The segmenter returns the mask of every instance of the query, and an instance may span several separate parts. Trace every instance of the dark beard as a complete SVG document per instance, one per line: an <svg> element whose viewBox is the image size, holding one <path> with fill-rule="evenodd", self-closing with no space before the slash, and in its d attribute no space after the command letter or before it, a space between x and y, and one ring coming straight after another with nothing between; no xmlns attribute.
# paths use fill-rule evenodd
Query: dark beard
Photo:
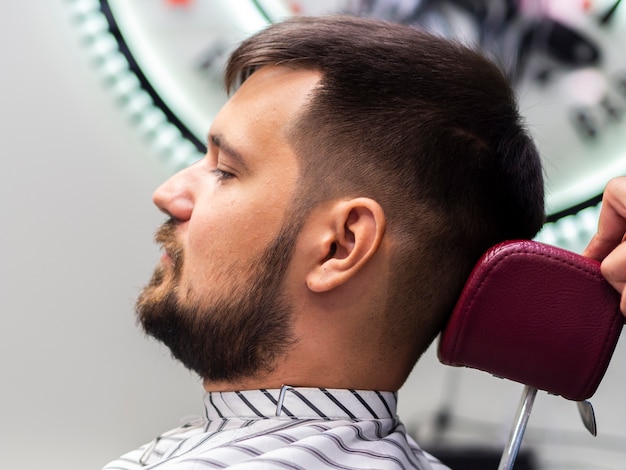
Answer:
<svg viewBox="0 0 626 470"><path fill-rule="evenodd" d="M246 268L229 274L233 291L206 306L196 301L189 304L182 304L178 290L178 282L183 264L181 250L177 250L173 232L174 223L168 222L157 232L157 239L166 249L172 258L173 264L171 286L162 296L157 294L158 287L169 276L162 267L158 267L150 283L141 294L136 305L138 319L146 333L163 342L171 351L173 356L204 379L213 382L230 382L271 371L277 361L295 341L292 329L292 318L293 308L282 295L282 282L290 262L300 226L286 225L258 258L253 260Z"/></svg>

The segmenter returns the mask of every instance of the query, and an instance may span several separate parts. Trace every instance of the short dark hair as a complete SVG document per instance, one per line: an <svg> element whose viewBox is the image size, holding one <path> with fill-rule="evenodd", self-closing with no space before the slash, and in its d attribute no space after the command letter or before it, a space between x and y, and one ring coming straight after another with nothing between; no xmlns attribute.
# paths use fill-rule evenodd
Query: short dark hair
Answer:
<svg viewBox="0 0 626 470"><path fill-rule="evenodd" d="M489 246L506 239L532 238L544 222L544 197L542 171L538 153L521 120L510 84L498 67L475 50L405 25L354 17L336 16L328 17L297 17L271 26L242 43L232 54L225 73L227 91L234 88L258 68L270 64L321 71L322 78L302 115L292 127L289 138L300 160L302 192L311 205L333 197L366 196L378 200L387 216L389 232L395 243L388 307L390 343L415 340L416 359L441 329L474 263Z"/></svg>

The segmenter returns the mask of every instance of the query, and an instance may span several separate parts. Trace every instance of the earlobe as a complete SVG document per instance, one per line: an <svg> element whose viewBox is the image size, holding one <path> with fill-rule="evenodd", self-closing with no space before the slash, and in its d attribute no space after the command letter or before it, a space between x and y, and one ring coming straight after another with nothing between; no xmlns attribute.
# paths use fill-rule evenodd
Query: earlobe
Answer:
<svg viewBox="0 0 626 470"><path fill-rule="evenodd" d="M377 202L369 198L356 198L337 202L327 213L328 218L326 224L325 236L320 239L320 248L323 255L308 274L306 279L308 288L314 292L324 292L329 291L346 283L364 267L377 252L383 239L386 227L386 222L383 210Z"/></svg>

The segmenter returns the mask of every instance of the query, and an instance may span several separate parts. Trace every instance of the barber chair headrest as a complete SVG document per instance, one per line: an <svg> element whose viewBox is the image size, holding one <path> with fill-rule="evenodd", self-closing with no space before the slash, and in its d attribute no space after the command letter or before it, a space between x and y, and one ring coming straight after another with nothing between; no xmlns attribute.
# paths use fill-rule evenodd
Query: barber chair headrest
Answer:
<svg viewBox="0 0 626 470"><path fill-rule="evenodd" d="M576 401L585 400L594 394L607 368L625 320L619 310L619 295L602 277L598 262L558 248L531 241L511 241L502 243L490 249L478 262L465 286L449 321L440 339L438 354L441 362L448 365L474 368Z"/></svg>

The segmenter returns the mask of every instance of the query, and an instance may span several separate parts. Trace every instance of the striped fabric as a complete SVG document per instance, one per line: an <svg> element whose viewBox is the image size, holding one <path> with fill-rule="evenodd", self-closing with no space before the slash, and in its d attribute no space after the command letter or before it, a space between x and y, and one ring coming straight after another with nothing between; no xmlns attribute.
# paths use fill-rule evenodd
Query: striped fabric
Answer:
<svg viewBox="0 0 626 470"><path fill-rule="evenodd" d="M206 418L163 434L150 443L108 464L104 470L156 469L161 470L197 470L226 468L241 470L264 469L395 469L444 470L448 468L423 451L407 434L403 425L396 416L397 394L390 392L364 391L283 387L278 390L259 390L236 392L208 393L205 397Z"/></svg>

